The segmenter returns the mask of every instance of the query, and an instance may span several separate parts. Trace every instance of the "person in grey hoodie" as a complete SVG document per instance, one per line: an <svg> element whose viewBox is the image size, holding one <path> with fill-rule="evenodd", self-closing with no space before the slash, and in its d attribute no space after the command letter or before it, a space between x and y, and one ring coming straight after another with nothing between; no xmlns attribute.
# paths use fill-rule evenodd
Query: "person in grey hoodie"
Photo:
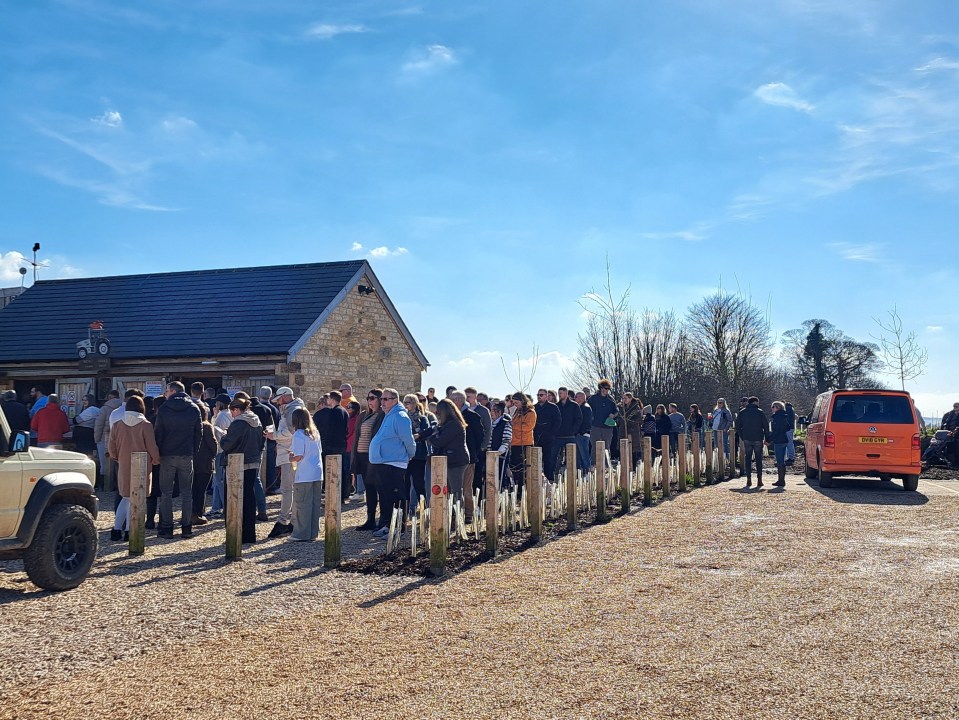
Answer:
<svg viewBox="0 0 959 720"><path fill-rule="evenodd" d="M94 439L97 445L100 464L100 471L104 490L112 490L114 478L113 461L106 457L109 445L110 431L109 417L113 411L121 407L120 392L112 389L108 394L108 398L101 408L100 414L96 418L94 426Z"/></svg>

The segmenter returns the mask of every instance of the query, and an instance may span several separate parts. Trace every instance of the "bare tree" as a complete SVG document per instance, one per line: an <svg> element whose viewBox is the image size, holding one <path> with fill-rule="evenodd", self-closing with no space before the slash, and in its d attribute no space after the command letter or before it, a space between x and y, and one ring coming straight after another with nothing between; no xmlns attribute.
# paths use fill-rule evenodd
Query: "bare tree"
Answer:
<svg viewBox="0 0 959 720"><path fill-rule="evenodd" d="M516 361L516 374L515 378L510 375L505 360L500 356L503 372L508 382L515 392L520 392L528 394L537 370L539 357L539 350L538 346L534 345L530 369L528 375L523 372L522 362L519 354L517 352Z"/></svg>
<svg viewBox="0 0 959 720"><path fill-rule="evenodd" d="M886 373L899 378L902 390L906 390L906 381L919 377L924 371L928 356L927 350L920 345L914 330L906 333L896 307L887 312L889 318L886 322L878 318L872 318L881 330L880 335L872 335L879 342Z"/></svg>

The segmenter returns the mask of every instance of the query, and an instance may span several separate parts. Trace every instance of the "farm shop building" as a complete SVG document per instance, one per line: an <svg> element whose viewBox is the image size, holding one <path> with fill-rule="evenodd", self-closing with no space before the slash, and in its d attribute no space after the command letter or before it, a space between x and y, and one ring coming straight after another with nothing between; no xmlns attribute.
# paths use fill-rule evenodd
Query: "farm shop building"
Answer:
<svg viewBox="0 0 959 720"><path fill-rule="evenodd" d="M39 281L0 312L0 390L15 389L22 400L33 385L58 394L68 414L74 415L84 393L94 393L101 402L109 390L137 388L155 395L164 383L175 379L187 384L197 381L232 392L240 388L251 394L262 385L288 385L313 408L319 396L346 381L354 385L357 396L369 388L391 386L404 390L418 389L428 362L366 261L342 262L93 278Z"/></svg>

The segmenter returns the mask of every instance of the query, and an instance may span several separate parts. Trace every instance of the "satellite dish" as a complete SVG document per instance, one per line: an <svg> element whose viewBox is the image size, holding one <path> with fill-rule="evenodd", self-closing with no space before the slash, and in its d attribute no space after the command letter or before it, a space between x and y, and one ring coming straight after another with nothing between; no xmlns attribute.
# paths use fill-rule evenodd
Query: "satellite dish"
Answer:
<svg viewBox="0 0 959 720"><path fill-rule="evenodd" d="M27 269L24 267L20 267L19 269L19 273L22 275L26 275L27 273Z"/></svg>

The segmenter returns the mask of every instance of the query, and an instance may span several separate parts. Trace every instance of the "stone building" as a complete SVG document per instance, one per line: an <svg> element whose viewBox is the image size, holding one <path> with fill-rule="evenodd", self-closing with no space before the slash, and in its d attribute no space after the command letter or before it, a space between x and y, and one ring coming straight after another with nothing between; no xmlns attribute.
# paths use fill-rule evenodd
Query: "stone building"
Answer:
<svg viewBox="0 0 959 720"><path fill-rule="evenodd" d="M358 395L370 387L394 386L402 391L418 390L427 360L367 262L361 261L42 281L36 283L0 313L0 390L15 389L23 400L32 384L58 393L66 410L72 415L84 393L94 393L101 401L109 390L138 387L148 394L159 394L164 383L177 378L188 385L197 380L232 393L240 389L252 392L262 385L288 385L313 408L317 397L344 382L353 383Z"/></svg>

